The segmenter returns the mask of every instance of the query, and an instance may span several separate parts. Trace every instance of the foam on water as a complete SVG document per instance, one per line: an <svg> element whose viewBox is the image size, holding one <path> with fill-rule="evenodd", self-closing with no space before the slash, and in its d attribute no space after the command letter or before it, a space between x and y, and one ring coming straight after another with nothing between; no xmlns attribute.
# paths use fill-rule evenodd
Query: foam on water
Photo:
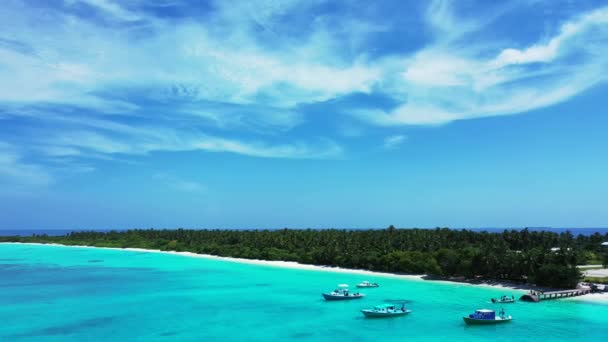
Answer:
<svg viewBox="0 0 608 342"><path fill-rule="evenodd" d="M536 303L519 303L501 306L491 304L489 299L504 293L518 295L517 291L436 282L407 280L318 271L296 270L156 253L50 246L0 244L0 341L198 341L205 340L238 341L269 341L290 340L305 341L366 340L395 341L411 340L448 341L603 341L608 335L608 305L565 300ZM323 302L321 292L331 290L339 283L355 284L363 280L378 281L382 287L363 291L368 296L362 300L342 302ZM462 316L482 307L499 309L503 307L515 319L511 324L483 327L470 327L463 325ZM395 298L407 300L407 307L414 311L407 317L375 320L364 319L359 310Z"/></svg>

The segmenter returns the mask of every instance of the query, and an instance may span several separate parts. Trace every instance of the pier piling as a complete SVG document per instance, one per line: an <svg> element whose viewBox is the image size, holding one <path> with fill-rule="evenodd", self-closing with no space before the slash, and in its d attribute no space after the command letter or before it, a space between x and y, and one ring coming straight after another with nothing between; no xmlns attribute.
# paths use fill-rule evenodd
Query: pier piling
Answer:
<svg viewBox="0 0 608 342"><path fill-rule="evenodd" d="M533 302L538 302L542 300L558 299L562 298L579 296L587 294L593 291L590 289L574 289L572 290L567 290L547 292L535 292L531 291L530 293L525 294L520 297L520 300L524 301Z"/></svg>

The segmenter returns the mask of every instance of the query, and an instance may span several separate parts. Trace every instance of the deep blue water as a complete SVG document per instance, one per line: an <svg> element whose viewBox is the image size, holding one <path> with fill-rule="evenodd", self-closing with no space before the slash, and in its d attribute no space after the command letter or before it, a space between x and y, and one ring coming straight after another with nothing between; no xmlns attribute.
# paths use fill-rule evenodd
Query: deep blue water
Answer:
<svg viewBox="0 0 608 342"><path fill-rule="evenodd" d="M518 296L521 291L479 287L469 285L332 272L288 269L160 253L42 245L0 244L0 341L92 341L355 341L493 341L606 341L608 334L608 304L587 303L572 299L530 303L521 302L502 306L515 319L511 323L499 326L469 327L463 323L462 316L481 308L501 308L490 303L490 298L505 294ZM367 290L365 299L346 302L324 302L320 292L331 290L339 283L355 284L363 280L380 282L380 288ZM359 310L381 303L388 299L406 299L411 315L392 319L364 319Z"/></svg>
<svg viewBox="0 0 608 342"><path fill-rule="evenodd" d="M22 230L16 229L0 229L0 236L31 236L35 234L38 235L59 236L65 235L75 231L79 231L80 230L68 229L20 229ZM85 231L107 232L111 230L103 230L89 229Z"/></svg>

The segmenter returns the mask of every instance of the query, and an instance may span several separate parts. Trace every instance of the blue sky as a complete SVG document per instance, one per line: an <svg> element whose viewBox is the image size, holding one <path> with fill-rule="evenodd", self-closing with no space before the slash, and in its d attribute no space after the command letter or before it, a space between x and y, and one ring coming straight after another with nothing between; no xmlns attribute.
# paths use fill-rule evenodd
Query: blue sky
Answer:
<svg viewBox="0 0 608 342"><path fill-rule="evenodd" d="M0 9L0 228L259 227L425 227L608 226L608 121L606 105L608 66L608 6L602 1L513 1L496 4L485 1L305 1L69 0L27 1L5 0Z"/></svg>

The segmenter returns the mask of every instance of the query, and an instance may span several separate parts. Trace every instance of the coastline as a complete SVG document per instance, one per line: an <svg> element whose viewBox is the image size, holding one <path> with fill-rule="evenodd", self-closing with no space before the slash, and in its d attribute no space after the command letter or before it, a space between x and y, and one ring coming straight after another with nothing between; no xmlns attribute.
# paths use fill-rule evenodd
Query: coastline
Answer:
<svg viewBox="0 0 608 342"><path fill-rule="evenodd" d="M523 284L519 284L510 282L490 281L473 282L469 281L461 281L445 279L425 279L426 275L402 274L336 267L304 264L292 261L280 261L226 257L207 254L199 254L191 252L165 251L155 249L133 248L102 247L83 245L68 245L53 243L13 242L2 242L1 244L11 244L49 246L72 248L106 249L120 251L127 251L143 253L153 253L175 255L193 258L217 260L244 264L292 269L318 271L337 273L355 274L387 278L400 279L414 281L428 281L467 286L499 288L517 291L522 294L531 290L548 290L545 288ZM595 303L608 304L608 293L596 293L575 297L567 298L568 300Z"/></svg>

